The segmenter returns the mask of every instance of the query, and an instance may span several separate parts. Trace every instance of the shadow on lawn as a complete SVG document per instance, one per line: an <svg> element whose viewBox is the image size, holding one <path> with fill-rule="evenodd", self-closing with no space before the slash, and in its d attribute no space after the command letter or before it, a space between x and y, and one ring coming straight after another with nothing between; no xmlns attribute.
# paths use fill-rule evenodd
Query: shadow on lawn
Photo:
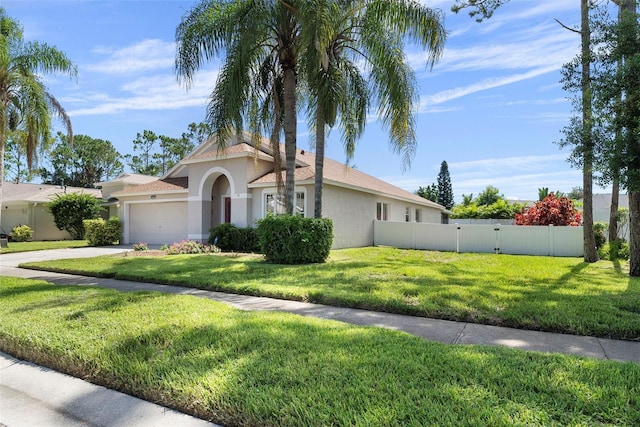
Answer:
<svg viewBox="0 0 640 427"><path fill-rule="evenodd" d="M288 314L240 312L218 303L151 292L126 293L95 289L92 299L58 310L42 313L47 304L54 308L66 300L52 294L40 299L38 308L25 301L26 308L47 318L53 334L66 333L73 340L92 340L93 361L72 346L54 349L48 357L39 357L34 347L48 351L46 342L19 343L12 353L92 381L226 425L500 425L527 424L535 420L543 424L597 424L640 425L640 365L616 364L556 355L536 354L506 349L436 344L395 331L356 327L337 322L305 318ZM36 296L50 290L62 290L69 301L88 288L70 287L58 288L38 284L25 287ZM69 327L73 325L90 325L92 329ZM22 298L18 292L6 298ZM130 320L124 325L119 319Z"/></svg>
<svg viewBox="0 0 640 427"><path fill-rule="evenodd" d="M487 262L484 258L469 256L446 256L443 261L427 253L393 257L369 256L365 261L345 259L331 260L327 263L296 266L269 264L259 259L210 255L186 256L111 258L109 269L99 271L103 276L237 294L268 297L442 319L547 331L635 340L640 334L640 313L634 311L634 302L629 303L630 290L625 298L603 287L598 291L598 281L607 286L608 275L591 274L588 263L571 261L562 263L547 272L531 271L531 278L521 272L529 268L522 257L502 255L491 258L489 262L508 263L507 270L499 270L505 277L495 273L487 274L476 264ZM584 295L578 291L584 282L592 285Z"/></svg>
<svg viewBox="0 0 640 427"><path fill-rule="evenodd" d="M128 338L105 350L107 357L118 361L118 388L224 425L418 425L437 424L504 425L533 418L553 423L611 423L632 425L640 421L638 384L640 380L640 367L626 366L620 377L612 377L592 363L554 356L476 347L456 347L426 342L403 334L371 328L356 328L335 322L323 323L281 314L226 313L224 321L214 314L203 311L204 317L211 315L212 323L181 329L166 327L151 328L142 335ZM611 393L621 398L611 401ZM550 378L565 378L560 381L549 381Z"/></svg>

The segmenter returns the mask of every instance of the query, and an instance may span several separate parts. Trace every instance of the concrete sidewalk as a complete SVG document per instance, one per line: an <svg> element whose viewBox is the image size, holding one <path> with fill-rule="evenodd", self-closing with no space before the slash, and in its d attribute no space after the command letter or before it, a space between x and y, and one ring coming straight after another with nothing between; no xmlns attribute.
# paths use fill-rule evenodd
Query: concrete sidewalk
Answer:
<svg viewBox="0 0 640 427"><path fill-rule="evenodd" d="M194 417L103 387L27 362L21 361L0 351L0 424L9 427L29 426L66 427L94 426L109 427L132 426L156 426L215 427L216 425Z"/></svg>
<svg viewBox="0 0 640 427"><path fill-rule="evenodd" d="M367 311L268 298L237 295L172 286L70 275L21 269L16 267L19 263L39 260L95 256L122 252L127 247L110 247L106 248L83 248L0 255L0 275L44 280L57 284L72 284L110 288L125 292L147 290L203 297L229 304L242 310L282 311L307 316L336 320L357 325L382 327L406 332L433 341L452 344L473 344L501 346L530 351L562 353L595 358L640 363L640 342L623 341L507 328ZM0 425L6 422L5 386L0 382L3 399L0 405ZM90 424L47 424L52 425L110 425L106 424L95 424ZM11 386L12 391L18 386Z"/></svg>

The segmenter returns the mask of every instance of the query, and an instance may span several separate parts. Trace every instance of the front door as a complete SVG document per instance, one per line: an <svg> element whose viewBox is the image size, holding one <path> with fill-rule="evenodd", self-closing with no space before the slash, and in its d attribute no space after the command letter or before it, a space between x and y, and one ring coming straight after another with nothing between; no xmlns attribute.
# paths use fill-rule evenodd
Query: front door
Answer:
<svg viewBox="0 0 640 427"><path fill-rule="evenodd" d="M229 197L224 197L224 222L226 223L230 223L231 221L231 198Z"/></svg>

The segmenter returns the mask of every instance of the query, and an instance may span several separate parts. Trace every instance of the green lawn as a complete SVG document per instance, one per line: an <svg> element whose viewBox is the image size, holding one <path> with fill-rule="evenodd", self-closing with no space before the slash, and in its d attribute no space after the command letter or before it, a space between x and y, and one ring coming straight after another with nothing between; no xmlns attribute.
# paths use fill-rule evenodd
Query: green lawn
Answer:
<svg viewBox="0 0 640 427"><path fill-rule="evenodd" d="M7 248L0 248L0 254L21 252L45 250L52 249L75 248L88 246L87 240L64 240L62 241L46 241L24 242L9 242Z"/></svg>
<svg viewBox="0 0 640 427"><path fill-rule="evenodd" d="M621 265L605 261L588 264L577 258L560 258L482 254L464 254L403 250L387 248L363 248L332 251L327 264L287 266L267 264L258 256L184 255L180 256L148 257L127 256L31 263L29 267L66 272L194 287L234 293L266 296L390 312L521 328L633 340L640 338L640 279L630 277Z"/></svg>
<svg viewBox="0 0 640 427"><path fill-rule="evenodd" d="M225 425L272 426L425 426L599 425L640 426L640 365L476 346L455 346L429 342L397 331L361 327L281 313L243 312L206 299L150 292L122 293L113 290L78 286L55 286L39 281L0 277L0 349L13 354ZM221 262L240 271L240 259L178 257L155 260L156 267L165 262L174 267L209 262ZM337 265L352 261L340 260L347 252L341 252L325 269L348 273ZM276 276L277 267L261 265L264 277ZM449 266L453 271L464 265L451 258Z"/></svg>

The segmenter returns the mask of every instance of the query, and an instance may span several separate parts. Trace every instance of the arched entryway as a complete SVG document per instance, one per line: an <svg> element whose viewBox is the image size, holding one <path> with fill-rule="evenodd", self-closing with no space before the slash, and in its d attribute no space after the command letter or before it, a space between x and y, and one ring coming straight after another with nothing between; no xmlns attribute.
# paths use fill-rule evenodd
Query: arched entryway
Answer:
<svg viewBox="0 0 640 427"><path fill-rule="evenodd" d="M212 187L211 194L210 226L212 228L222 223L231 223L231 186L228 178L224 175L220 175L215 180Z"/></svg>

